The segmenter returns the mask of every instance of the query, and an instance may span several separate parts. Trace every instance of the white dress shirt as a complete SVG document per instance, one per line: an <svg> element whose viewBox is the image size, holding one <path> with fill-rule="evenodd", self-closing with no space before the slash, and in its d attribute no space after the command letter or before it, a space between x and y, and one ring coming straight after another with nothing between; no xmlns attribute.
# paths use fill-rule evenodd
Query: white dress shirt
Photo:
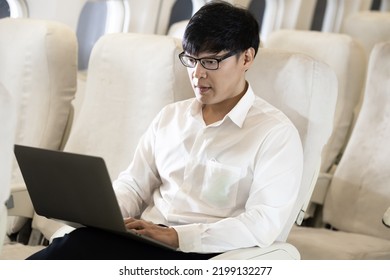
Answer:
<svg viewBox="0 0 390 280"><path fill-rule="evenodd" d="M295 202L300 184L303 164L303 152L298 132L288 118L282 113L254 94L250 86L239 102L222 120L207 126L202 117L202 106L195 98L168 105L157 116L141 139L130 166L120 174L114 185L123 217L138 217L159 224L171 226L177 231L179 239L179 250L186 252L222 252L234 249L255 246L264 247L277 240Z"/></svg>

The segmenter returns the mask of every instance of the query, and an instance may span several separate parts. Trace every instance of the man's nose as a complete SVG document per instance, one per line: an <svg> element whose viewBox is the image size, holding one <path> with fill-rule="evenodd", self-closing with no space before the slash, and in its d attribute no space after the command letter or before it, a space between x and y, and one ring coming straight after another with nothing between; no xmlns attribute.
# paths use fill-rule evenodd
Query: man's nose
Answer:
<svg viewBox="0 0 390 280"><path fill-rule="evenodd" d="M194 68L194 74L193 72L194 77L199 79L199 78L207 76L204 74L206 73L206 69L201 65L200 61L198 61Z"/></svg>

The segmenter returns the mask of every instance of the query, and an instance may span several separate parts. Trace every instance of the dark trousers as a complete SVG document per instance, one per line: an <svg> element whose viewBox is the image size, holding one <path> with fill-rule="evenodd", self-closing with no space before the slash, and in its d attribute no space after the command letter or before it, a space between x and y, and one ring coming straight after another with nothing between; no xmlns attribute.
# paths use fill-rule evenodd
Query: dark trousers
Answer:
<svg viewBox="0 0 390 280"><path fill-rule="evenodd" d="M209 254L187 253L170 250L143 242L138 241L108 232L92 228L84 227L75 230L63 237L54 239L52 243L46 248L34 254L27 258L29 260L115 260L203 260L212 258L218 254Z"/></svg>

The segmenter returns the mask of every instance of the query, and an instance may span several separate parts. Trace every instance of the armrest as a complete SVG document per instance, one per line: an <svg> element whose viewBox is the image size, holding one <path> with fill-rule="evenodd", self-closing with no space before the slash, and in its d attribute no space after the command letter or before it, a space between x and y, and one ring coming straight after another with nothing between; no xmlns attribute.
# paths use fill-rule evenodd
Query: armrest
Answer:
<svg viewBox="0 0 390 280"><path fill-rule="evenodd" d="M63 237L64 235L69 233L75 229L76 228L68 225L64 225L60 228L50 237L49 242L50 244L55 238L59 237Z"/></svg>
<svg viewBox="0 0 390 280"><path fill-rule="evenodd" d="M6 203L6 205L8 209L8 216L14 216L32 218L34 214L34 210L30 197L26 188L24 184L20 184L22 185L15 185L11 187L11 193L10 197Z"/></svg>
<svg viewBox="0 0 390 280"><path fill-rule="evenodd" d="M325 198L327 192L334 174L326 173L320 173L317 180L312 196L310 200L313 203L320 204L318 205L323 205Z"/></svg>
<svg viewBox="0 0 390 280"><path fill-rule="evenodd" d="M312 218L317 219L317 209L324 204L325 199L328 189L333 178L333 174L329 173L320 173L317 178L308 206L305 215L304 219L307 219Z"/></svg>
<svg viewBox="0 0 390 280"><path fill-rule="evenodd" d="M74 229L74 228L66 224L66 222L58 220L53 219L49 219L43 216L41 216L35 213L35 214L32 221L32 228L37 230L41 233L42 233L45 238L51 242L55 237L59 237L71 231L70 229Z"/></svg>
<svg viewBox="0 0 390 280"><path fill-rule="evenodd" d="M250 260L248 259L257 260L300 260L300 254L298 250L292 245L288 243L282 242L276 242L271 245L265 248L255 247L239 249L223 253L212 258L211 260Z"/></svg>

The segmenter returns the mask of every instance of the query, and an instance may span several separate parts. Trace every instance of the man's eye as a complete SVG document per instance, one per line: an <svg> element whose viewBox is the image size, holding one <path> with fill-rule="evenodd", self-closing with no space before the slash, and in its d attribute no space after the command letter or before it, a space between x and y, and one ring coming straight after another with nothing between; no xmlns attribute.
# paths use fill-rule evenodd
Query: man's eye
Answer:
<svg viewBox="0 0 390 280"><path fill-rule="evenodd" d="M202 61L204 65L209 65L211 66L216 64L217 62L216 60L212 59L203 59Z"/></svg>
<svg viewBox="0 0 390 280"><path fill-rule="evenodd" d="M189 64L195 64L196 62L196 60L194 58L188 57L186 59Z"/></svg>

